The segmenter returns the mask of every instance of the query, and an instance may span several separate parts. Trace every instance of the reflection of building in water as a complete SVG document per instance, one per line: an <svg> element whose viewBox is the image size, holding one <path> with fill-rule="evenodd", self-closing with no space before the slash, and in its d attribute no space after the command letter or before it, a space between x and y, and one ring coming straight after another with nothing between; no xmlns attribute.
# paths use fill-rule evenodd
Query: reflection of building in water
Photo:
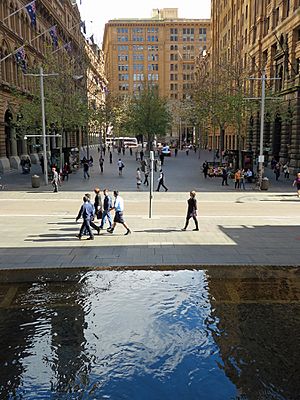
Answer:
<svg viewBox="0 0 300 400"><path fill-rule="evenodd" d="M32 313L32 310L15 308L13 303L15 298L18 293L18 287L11 285L5 288L1 287L0 312L0 399L7 399L14 395L21 384L22 378L25 368L23 361L28 354L27 349L31 347L36 331L36 325L33 323L40 317L40 313Z"/></svg>
<svg viewBox="0 0 300 400"><path fill-rule="evenodd" d="M234 268L218 269L214 268L209 271L209 283L210 293L212 297L213 315L218 322L217 327L212 327L214 339L220 350L220 355L223 359L225 373L247 399L264 399L279 398L294 399L298 398L300 392L299 369L300 339L299 335L300 329L300 281L296 270L279 269L270 271L261 269L245 269L244 274L240 269Z"/></svg>
<svg viewBox="0 0 300 400"><path fill-rule="evenodd" d="M88 363L89 361L85 355L84 345L86 341L84 335L85 322L84 321L84 309L77 303L80 296L80 286L74 285L62 285L56 286L52 284L48 289L56 291L63 304L57 304L53 303L51 307L53 311L51 318L52 334L52 348L55 354L52 354L52 368L55 372L56 382L52 382L52 390L59 393L73 393L88 383L89 368Z"/></svg>
<svg viewBox="0 0 300 400"><path fill-rule="evenodd" d="M37 369L40 361L45 365L45 370L39 372L48 374L47 366L53 371L54 377L49 374L49 388L58 393L71 393L81 389L88 383L89 365L89 360L84 351L85 340L84 335L84 311L78 300L83 297L80 292L82 285L71 280L69 272L70 282L61 284L40 284L13 286L0 286L0 399L21 398L25 389L24 378L31 368ZM49 340L41 338L49 333L52 339L51 348L48 347ZM41 354L42 360L38 359Z"/></svg>

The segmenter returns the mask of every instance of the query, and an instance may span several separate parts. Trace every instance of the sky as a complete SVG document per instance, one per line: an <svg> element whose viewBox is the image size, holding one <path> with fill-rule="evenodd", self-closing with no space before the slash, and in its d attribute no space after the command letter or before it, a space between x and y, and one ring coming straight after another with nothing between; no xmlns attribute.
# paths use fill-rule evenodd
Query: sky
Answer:
<svg viewBox="0 0 300 400"><path fill-rule="evenodd" d="M94 33L94 39L97 44L101 46L105 24L108 20L116 18L151 18L152 9L163 8L179 8L179 18L194 18L205 19L210 18L210 8L211 0L137 0L110 0L106 1L100 0L76 0L81 14L82 20L86 21L87 37L89 37Z"/></svg>

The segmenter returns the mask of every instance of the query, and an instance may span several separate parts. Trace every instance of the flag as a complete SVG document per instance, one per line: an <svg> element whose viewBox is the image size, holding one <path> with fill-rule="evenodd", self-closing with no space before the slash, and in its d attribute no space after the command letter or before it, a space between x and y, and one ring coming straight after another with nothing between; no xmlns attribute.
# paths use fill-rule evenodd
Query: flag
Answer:
<svg viewBox="0 0 300 400"><path fill-rule="evenodd" d="M95 44L94 39L94 34L92 34L89 39L93 45Z"/></svg>
<svg viewBox="0 0 300 400"><path fill-rule="evenodd" d="M32 2L26 5L25 7L29 15L31 22L32 25L36 27L36 10L35 1L32 1Z"/></svg>
<svg viewBox="0 0 300 400"><path fill-rule="evenodd" d="M21 68L24 73L26 72L27 66L26 59L26 55L25 50L23 45L22 47L18 49L15 53L15 58L17 63Z"/></svg>
<svg viewBox="0 0 300 400"><path fill-rule="evenodd" d="M50 35L52 38L53 43L53 47L56 48L58 47L58 39L57 35L56 26L52 26L54 27L51 27L49 31Z"/></svg>
<svg viewBox="0 0 300 400"><path fill-rule="evenodd" d="M85 35L86 33L86 26L85 21L81 21L80 24L80 29L81 27Z"/></svg>

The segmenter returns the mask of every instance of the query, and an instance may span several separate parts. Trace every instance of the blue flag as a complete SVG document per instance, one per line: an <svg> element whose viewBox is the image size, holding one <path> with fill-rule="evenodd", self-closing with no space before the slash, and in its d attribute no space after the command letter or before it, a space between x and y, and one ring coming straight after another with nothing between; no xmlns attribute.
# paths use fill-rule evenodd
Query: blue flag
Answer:
<svg viewBox="0 0 300 400"><path fill-rule="evenodd" d="M29 15L31 22L32 25L36 27L36 10L35 1L33 1L24 7L26 8L26 9Z"/></svg>
<svg viewBox="0 0 300 400"><path fill-rule="evenodd" d="M24 47L22 47L18 49L15 54L15 58L17 63L21 68L24 74L26 72L27 66L26 59L26 55Z"/></svg>
<svg viewBox="0 0 300 400"><path fill-rule="evenodd" d="M53 42L53 47L56 48L58 47L58 39L57 35L56 26L54 26L50 28L49 32Z"/></svg>

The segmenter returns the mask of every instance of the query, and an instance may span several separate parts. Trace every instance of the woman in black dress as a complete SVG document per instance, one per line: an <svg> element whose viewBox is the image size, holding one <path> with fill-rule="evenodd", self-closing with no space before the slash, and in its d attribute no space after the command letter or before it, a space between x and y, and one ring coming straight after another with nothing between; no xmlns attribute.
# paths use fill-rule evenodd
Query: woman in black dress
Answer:
<svg viewBox="0 0 300 400"><path fill-rule="evenodd" d="M182 231L185 231L187 229L189 222L190 218L194 218L193 219L195 223L195 229L193 229L193 231L197 231L199 230L198 226L197 215L197 206L196 193L195 191L191 191L190 193L190 197L187 202L188 202L188 207L185 226L186 227L182 228Z"/></svg>

